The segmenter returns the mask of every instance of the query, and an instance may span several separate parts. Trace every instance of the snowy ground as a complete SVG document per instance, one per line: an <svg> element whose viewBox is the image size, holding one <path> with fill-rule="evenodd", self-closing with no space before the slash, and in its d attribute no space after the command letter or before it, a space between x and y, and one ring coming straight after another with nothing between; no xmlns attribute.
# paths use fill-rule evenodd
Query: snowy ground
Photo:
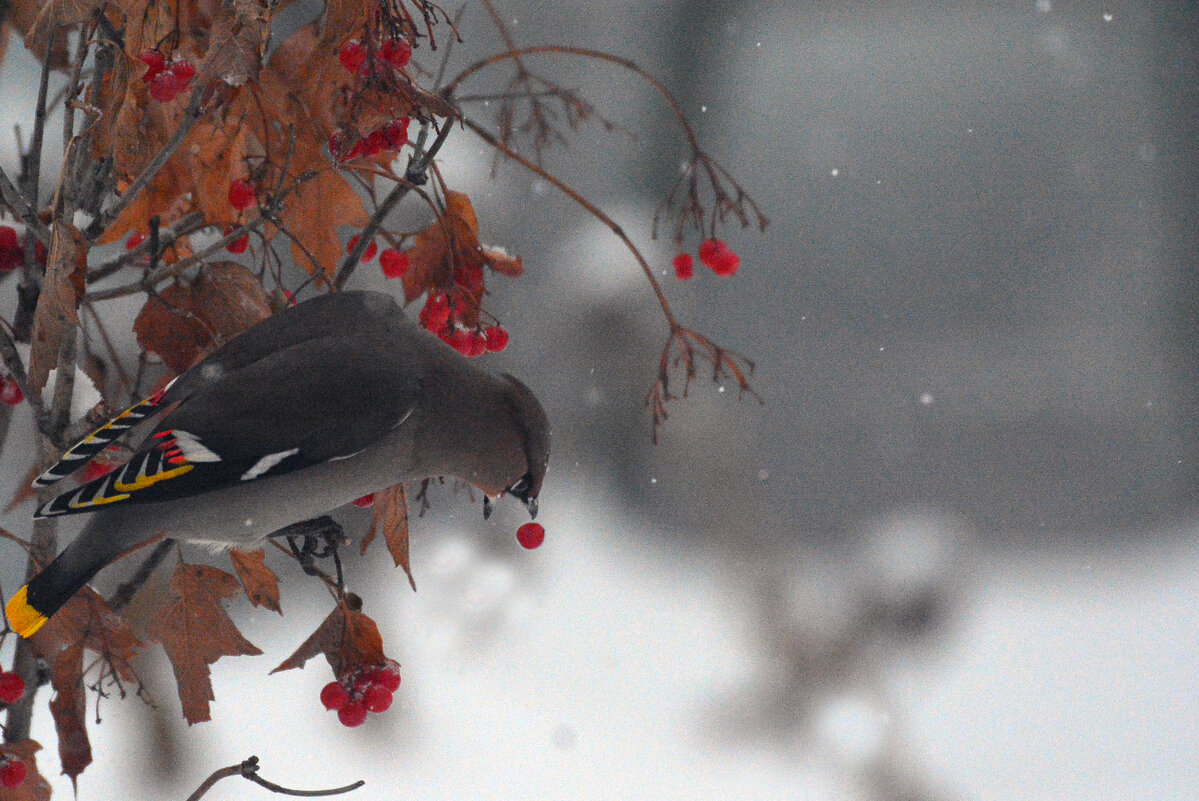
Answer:
<svg viewBox="0 0 1199 801"><path fill-rule="evenodd" d="M103 725L94 730L97 762L82 776L80 798L183 798L213 769L258 754L266 777L297 787L332 786L363 778L369 785L356 796L437 799L732 799L864 797L874 768L889 763L927 796L974 799L1107 799L1117 787L1120 797L1181 798L1199 794L1199 723L1193 678L1199 670L1199 541L1171 535L1164 544L1114 556L1021 554L973 559L953 621L932 647L878 652L873 682L845 681L838 690L813 697L775 692L775 702L810 705L794 727L758 737L729 731L717 710L775 673L753 633L752 604L715 559L663 549L658 537L637 535L637 521L602 517L585 494L571 510L556 505L547 516L548 542L540 551L489 556L463 535L420 524L414 551L419 593L407 592L399 575L389 578L396 605L378 615L388 646L403 663L404 679L396 707L356 730L344 730L317 702L318 689L329 677L324 665L272 677L265 676L325 613L291 598L287 618L247 610L242 628L269 653L262 657L223 660L215 672L216 702L212 724L157 729L137 701L106 704ZM169 780L149 775L167 740L187 757ZM255 792L227 781L213 798L243 798ZM44 714L36 738L53 743ZM165 719L174 720L176 700L167 693ZM69 782L59 780L56 797L70 797Z"/></svg>

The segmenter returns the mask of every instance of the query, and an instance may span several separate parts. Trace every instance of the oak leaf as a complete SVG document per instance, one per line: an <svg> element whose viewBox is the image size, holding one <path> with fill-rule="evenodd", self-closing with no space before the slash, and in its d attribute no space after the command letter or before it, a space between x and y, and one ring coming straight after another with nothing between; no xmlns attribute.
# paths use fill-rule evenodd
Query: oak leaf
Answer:
<svg viewBox="0 0 1199 801"><path fill-rule="evenodd" d="M263 549L247 550L232 548L229 552L236 573L248 598L253 605L267 608L281 614L280 594L277 575L265 564L265 553Z"/></svg>
<svg viewBox="0 0 1199 801"><path fill-rule="evenodd" d="M173 576L167 603L147 630L148 637L162 644L173 667L184 716L189 724L211 720L210 703L214 698L209 667L223 656L258 655L262 652L242 636L224 609L222 601L236 594L241 586L235 577L214 567L180 562Z"/></svg>
<svg viewBox="0 0 1199 801"><path fill-rule="evenodd" d="M323 654L333 671L334 675L341 676L349 674L361 667L383 664L387 658L383 652L382 640L375 622L360 611L361 600L351 594L341 601L310 637L287 659L271 672L302 668L309 659Z"/></svg>
<svg viewBox="0 0 1199 801"><path fill-rule="evenodd" d="M405 487L401 484L397 484L385 490L374 494L373 511L374 515L371 527L361 543L361 553L365 554L367 548L374 539L377 532L381 531L387 548L396 566L403 568L414 591L416 587L409 560L409 533Z"/></svg>
<svg viewBox="0 0 1199 801"><path fill-rule="evenodd" d="M133 326L138 342L143 348L156 354L176 373L184 371L205 354L271 314L270 298L254 275L242 265L232 262L218 262L204 266L191 284L176 284L147 299Z"/></svg>
<svg viewBox="0 0 1199 801"><path fill-rule="evenodd" d="M30 739L0 744L0 757L8 759L19 759L26 767L28 772L24 782L16 788L0 787L0 801L50 801L52 788L50 784L38 771L35 754L42 748L39 743Z"/></svg>

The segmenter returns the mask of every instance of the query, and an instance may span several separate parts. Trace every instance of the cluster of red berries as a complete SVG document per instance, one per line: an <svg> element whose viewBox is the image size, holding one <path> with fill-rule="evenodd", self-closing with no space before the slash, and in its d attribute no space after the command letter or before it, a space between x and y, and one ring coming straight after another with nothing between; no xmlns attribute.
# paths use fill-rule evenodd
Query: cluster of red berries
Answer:
<svg viewBox="0 0 1199 801"><path fill-rule="evenodd" d="M0 786L7 788L16 788L23 784L27 776L28 770L24 762L19 759L12 757L5 757L0 764Z"/></svg>
<svg viewBox="0 0 1199 801"><path fill-rule="evenodd" d="M23 697L26 688L24 680L17 673L13 672L0 671L0 703L8 705L15 703Z"/></svg>
<svg viewBox="0 0 1199 801"><path fill-rule="evenodd" d="M397 151L408 142L408 128L411 120L407 117L400 117L363 136L351 147L347 149L348 135L342 130L337 130L329 137L329 151L337 162L347 161L361 157L372 157L384 151Z"/></svg>
<svg viewBox="0 0 1199 801"><path fill-rule="evenodd" d="M22 391L14 378L10 375L0 376L0 403L9 406L15 406L19 404L25 399Z"/></svg>
<svg viewBox="0 0 1199 801"><path fill-rule="evenodd" d="M545 531L543 526L537 523L531 522L524 524L517 529L517 541L523 547L530 550L537 548L544 543L545 535Z"/></svg>
<svg viewBox="0 0 1199 801"><path fill-rule="evenodd" d="M10 226L0 226L0 274L6 273L24 266L24 249L21 247L17 231ZM45 246L39 240L35 240L35 258L38 263L44 265L46 262L47 254Z"/></svg>
<svg viewBox="0 0 1199 801"><path fill-rule="evenodd" d="M367 74L380 72L389 68L398 71L406 67L412 57L412 45L406 38L400 37L385 40L374 49L356 39L347 42L338 50L338 59L343 68L352 73Z"/></svg>
<svg viewBox="0 0 1199 801"><path fill-rule="evenodd" d="M339 720L344 726L355 727L363 723L368 713L382 713L392 705L394 692L399 688L401 681L399 665L392 660L386 660L383 664L362 667L329 683L321 690L320 699L326 709L337 711Z"/></svg>
<svg viewBox="0 0 1199 801"><path fill-rule="evenodd" d="M724 277L730 276L736 273L740 264L739 256L733 251L728 246L723 240L712 238L703 241L699 246L698 255L700 262L711 269L716 275ZM692 278L694 274L694 264L692 256L686 253L678 253L673 261L676 277L683 281Z"/></svg>
<svg viewBox="0 0 1199 801"><path fill-rule="evenodd" d="M471 358L480 356L488 352L500 352L508 346L509 333L501 326L488 326L471 329L462 323L467 311L466 299L459 293L451 289L450 293L433 293L429 295L419 317L424 327L462 355Z"/></svg>
<svg viewBox="0 0 1199 801"><path fill-rule="evenodd" d="M195 68L190 61L183 59L173 60L168 64L166 56L155 47L142 52L138 58L147 66L147 71L142 80L149 85L149 94L155 100L162 103L169 102L186 90L195 74Z"/></svg>

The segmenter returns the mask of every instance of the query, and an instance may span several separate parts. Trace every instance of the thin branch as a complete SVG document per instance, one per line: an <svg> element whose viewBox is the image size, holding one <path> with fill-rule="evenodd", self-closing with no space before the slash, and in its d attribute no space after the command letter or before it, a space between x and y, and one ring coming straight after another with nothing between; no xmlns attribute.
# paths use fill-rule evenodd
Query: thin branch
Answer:
<svg viewBox="0 0 1199 801"><path fill-rule="evenodd" d="M164 146L118 199L89 227L88 232L93 237L105 230L157 175L162 168L178 149L201 115L201 100L205 87L199 83L193 90L182 121L179 127Z"/></svg>
<svg viewBox="0 0 1199 801"><path fill-rule="evenodd" d="M128 604L140 588L152 575L174 544L174 539L162 539L146 557L131 577L119 585L108 600L109 607L114 611L118 611Z"/></svg>
<svg viewBox="0 0 1199 801"><path fill-rule="evenodd" d="M364 786L365 782L361 780L342 787L323 790L299 790L283 787L258 776L258 756L252 756L239 764L226 767L213 772L186 801L196 801L206 794L218 781L235 776L241 776L275 793L286 795L304 797L320 797L344 794Z"/></svg>
<svg viewBox="0 0 1199 801"><path fill-rule="evenodd" d="M646 277L666 317L672 333L682 328L677 321L661 286L645 258L620 225L605 212L578 192L539 165L502 144L495 136L468 117L462 117L462 124L474 132L490 145L522 165L556 187L612 231L632 254Z"/></svg>
<svg viewBox="0 0 1199 801"><path fill-rule="evenodd" d="M49 228L39 219L36 210L16 187L1 166L0 168L0 197L13 213L25 223L27 227L44 245L49 246L51 235Z"/></svg>
<svg viewBox="0 0 1199 801"><path fill-rule="evenodd" d="M383 221L400 201L411 191L425 182L428 168L446 140L453 125L453 120L445 120L434 141L426 151L422 152L420 140L406 169L404 179L398 182L372 215L367 224L359 234L357 244L341 263L333 286L338 290L344 287L369 245L373 240Z"/></svg>
<svg viewBox="0 0 1199 801"><path fill-rule="evenodd" d="M542 54L576 55L611 63L633 72L649 84L664 100L670 107L679 121L693 151L701 151L697 136L680 104L663 84L652 75L631 61L611 54L586 48L563 46L533 46L518 49L513 48L503 53L499 53L471 64L448 83L443 93L448 98L462 82L486 67L510 59L519 62L523 56Z"/></svg>

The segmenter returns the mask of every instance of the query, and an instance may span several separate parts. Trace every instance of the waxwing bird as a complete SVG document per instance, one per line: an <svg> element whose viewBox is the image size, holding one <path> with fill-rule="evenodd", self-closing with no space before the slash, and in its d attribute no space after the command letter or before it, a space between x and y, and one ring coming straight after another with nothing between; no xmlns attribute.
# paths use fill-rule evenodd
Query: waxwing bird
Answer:
<svg viewBox="0 0 1199 801"><path fill-rule="evenodd" d="M353 500L399 483L437 476L456 477L482 490L488 513L492 499L506 493L520 498L533 516L548 463L550 434L546 415L533 393L513 376L489 374L410 321L390 295L356 290L320 296L274 315L237 336L150 397L128 409L76 445L34 483L42 487L72 473L114 440L145 424L149 431L125 465L52 499L38 508L35 517L93 513L78 538L10 599L5 611L12 628L24 637L31 635L100 570L130 549L161 536L222 547L255 545L280 528L314 518Z"/></svg>

